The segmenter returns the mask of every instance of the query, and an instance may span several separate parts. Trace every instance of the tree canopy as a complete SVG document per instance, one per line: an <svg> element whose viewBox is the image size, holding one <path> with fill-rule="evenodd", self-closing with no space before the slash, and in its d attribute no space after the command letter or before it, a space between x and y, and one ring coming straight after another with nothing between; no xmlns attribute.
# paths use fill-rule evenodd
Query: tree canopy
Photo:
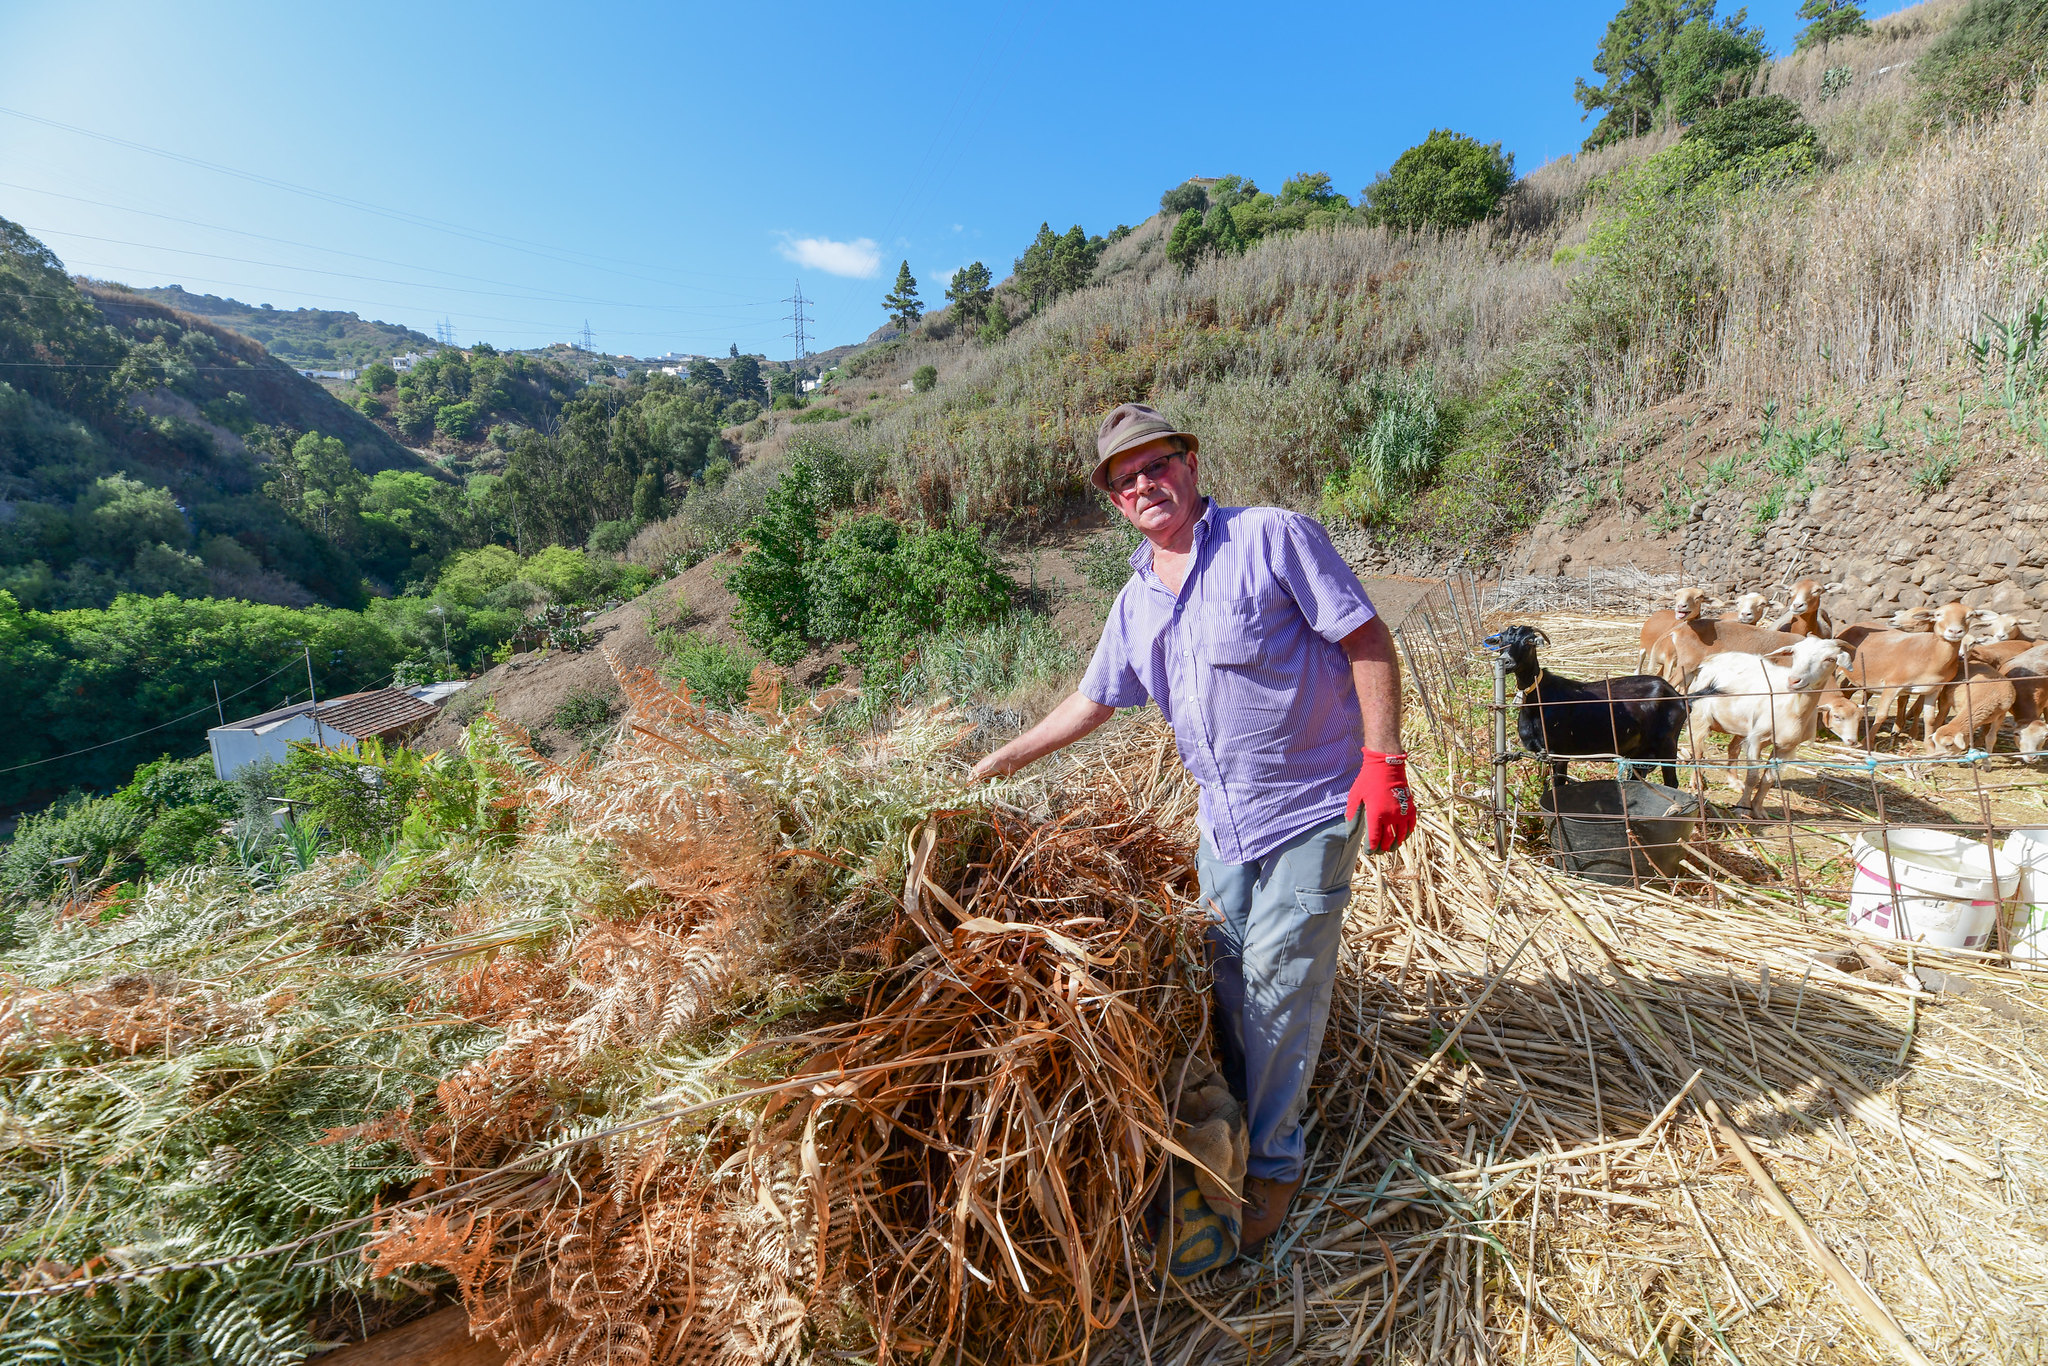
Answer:
<svg viewBox="0 0 2048 1366"><path fill-rule="evenodd" d="M900 330L907 331L922 318L923 306L919 298L917 284L906 259L900 265L894 288L882 301L892 324Z"/></svg>
<svg viewBox="0 0 2048 1366"><path fill-rule="evenodd" d="M1494 212L1513 182L1513 158L1498 141L1486 145L1453 130L1437 129L1405 152L1363 194L1365 214L1370 223L1406 231L1450 231L1480 222Z"/></svg>
<svg viewBox="0 0 2048 1366"><path fill-rule="evenodd" d="M1847 37L1865 36L1872 30L1861 6L1842 0L1804 0L1796 13L1799 18L1810 21L1795 39L1795 51L1802 51Z"/></svg>

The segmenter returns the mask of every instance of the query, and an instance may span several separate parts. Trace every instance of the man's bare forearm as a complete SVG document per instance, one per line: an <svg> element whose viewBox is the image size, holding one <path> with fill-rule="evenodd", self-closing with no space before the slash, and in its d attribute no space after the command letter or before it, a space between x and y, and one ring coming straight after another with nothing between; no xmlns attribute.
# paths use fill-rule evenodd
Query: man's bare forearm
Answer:
<svg viewBox="0 0 2048 1366"><path fill-rule="evenodd" d="M1383 753L1398 753L1402 751L1400 667L1393 637L1383 622L1376 616L1345 637L1340 644L1351 667L1364 730L1364 741L1366 748Z"/></svg>
<svg viewBox="0 0 2048 1366"><path fill-rule="evenodd" d="M975 779L1013 774L1037 759L1067 746L1086 736L1114 715L1114 709L1095 702L1077 691L1065 699L1049 714L1029 730L980 761L973 770Z"/></svg>

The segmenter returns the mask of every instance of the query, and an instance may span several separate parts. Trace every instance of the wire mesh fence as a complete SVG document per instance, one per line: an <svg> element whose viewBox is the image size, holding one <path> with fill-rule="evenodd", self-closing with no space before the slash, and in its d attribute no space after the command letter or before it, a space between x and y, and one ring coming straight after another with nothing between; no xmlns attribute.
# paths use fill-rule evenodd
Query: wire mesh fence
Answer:
<svg viewBox="0 0 2048 1366"><path fill-rule="evenodd" d="M1701 725L1703 698L1663 684L1627 700L1616 695L1635 670L1636 624L1625 617L1662 585L1623 576L1556 600L1463 577L1446 580L1412 608L1394 634L1454 799L1480 820L1503 856L1512 845L1541 854L1563 871L1618 885L1657 888L1735 911L1771 906L1842 920L1869 934L2048 967L2048 909L2033 905L2048 888L2048 775L2032 757L2001 747L1998 708L1981 705L1986 682L1967 678L1920 699L1926 735L1932 735L1944 710L1977 717L1957 747L1937 751L1911 729L1910 707L1854 725L1855 743L1831 737L1816 716L1822 684L1795 690L1766 670L1763 689L1719 688L1712 699L1721 712L1746 710L1762 718L1762 740L1728 736L1724 754ZM1536 669L1519 671L1500 638L1512 624L1557 624L1557 646L1545 635ZM1778 730L1803 740L1780 751L1769 739ZM1644 744L1645 715L1669 724ZM1576 676L1553 673L1552 657Z"/></svg>

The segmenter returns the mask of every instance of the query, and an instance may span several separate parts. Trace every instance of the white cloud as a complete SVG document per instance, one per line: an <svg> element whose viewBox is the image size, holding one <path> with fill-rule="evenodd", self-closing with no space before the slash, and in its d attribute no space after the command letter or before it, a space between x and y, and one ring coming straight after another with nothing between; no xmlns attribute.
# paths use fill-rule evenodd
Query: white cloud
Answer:
<svg viewBox="0 0 2048 1366"><path fill-rule="evenodd" d="M963 225L955 222L952 226L952 232L959 233L963 231Z"/></svg>
<svg viewBox="0 0 2048 1366"><path fill-rule="evenodd" d="M804 267L850 278L871 278L879 274L880 256L877 242L863 237L846 243L823 237L787 239L778 248L783 258Z"/></svg>
<svg viewBox="0 0 2048 1366"><path fill-rule="evenodd" d="M942 306L946 290L950 285L953 275L959 266L942 270L932 270L926 275L920 278L920 289L923 294L936 301L928 305L932 307Z"/></svg>

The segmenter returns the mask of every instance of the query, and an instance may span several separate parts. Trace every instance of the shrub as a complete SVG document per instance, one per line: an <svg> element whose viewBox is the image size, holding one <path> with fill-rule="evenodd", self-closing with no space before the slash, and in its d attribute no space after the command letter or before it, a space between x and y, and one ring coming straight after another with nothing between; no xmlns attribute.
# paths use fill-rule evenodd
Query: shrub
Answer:
<svg viewBox="0 0 2048 1366"><path fill-rule="evenodd" d="M1188 180L1162 194L1159 203L1161 214L1175 217L1188 212L1205 212L1209 206L1208 196L1205 188Z"/></svg>
<svg viewBox="0 0 2048 1366"><path fill-rule="evenodd" d="M1747 95L1757 72L1767 57L1762 30L1742 28L1738 23L1717 25L1706 19L1697 19L1680 29L1659 67L1667 118L1678 123L1690 122L1711 109Z"/></svg>
<svg viewBox="0 0 2048 1366"><path fill-rule="evenodd" d="M483 432L485 415L477 403L466 401L443 405L435 411L433 422L436 430L454 440L467 441L475 440Z"/></svg>
<svg viewBox="0 0 2048 1366"><path fill-rule="evenodd" d="M50 866L53 859L84 856L76 871L81 888L96 882L129 880L143 873L138 847L151 821L150 814L115 798L75 793L60 799L42 812L24 817L0 858L0 901L45 897L66 883L65 869Z"/></svg>
<svg viewBox="0 0 2048 1366"><path fill-rule="evenodd" d="M603 691L596 688L587 688L571 691L552 713L551 720L556 728L584 738L611 722L615 713L614 701Z"/></svg>
<svg viewBox="0 0 2048 1366"><path fill-rule="evenodd" d="M2044 67L2048 67L2048 0L1972 0L1915 65L1914 75L1923 84L1916 111L1926 118L1947 123L1981 120L1995 115L2012 98L2030 102L2036 92Z"/></svg>
<svg viewBox="0 0 2048 1366"><path fill-rule="evenodd" d="M624 552L631 540L635 530L634 522L628 518L598 523L593 529L586 543L587 550L596 555L614 556Z"/></svg>
<svg viewBox="0 0 2048 1366"><path fill-rule="evenodd" d="M1495 211L1513 182L1513 155L1503 152L1499 141L1487 145L1448 129L1433 130L1423 142L1407 150L1364 193L1366 221L1399 230L1418 231L1429 227L1444 233L1482 221Z"/></svg>
<svg viewBox="0 0 2048 1366"><path fill-rule="evenodd" d="M1407 496L1432 478L1454 438L1454 424L1447 422L1435 393L1433 377L1426 372L1377 380L1372 387L1372 417L1364 432L1352 443L1349 466L1326 481L1322 504L1325 517L1348 517L1370 522L1385 519Z"/></svg>
<svg viewBox="0 0 2048 1366"><path fill-rule="evenodd" d="M210 806L193 805L173 808L160 813L138 842L140 855L149 872L159 876L179 868L207 861L222 844L223 814Z"/></svg>
<svg viewBox="0 0 2048 1366"><path fill-rule="evenodd" d="M790 444L788 465L746 532L750 547L727 581L738 602L737 625L747 640L778 664L792 663L806 651L809 635L809 595L804 568L818 550L826 514L851 504L861 481L860 467L835 445L807 436Z"/></svg>
<svg viewBox="0 0 2048 1366"><path fill-rule="evenodd" d="M837 408L821 406L804 411L792 419L793 423L801 425L808 425L845 420L848 415L843 411Z"/></svg>
<svg viewBox="0 0 2048 1366"><path fill-rule="evenodd" d="M994 703L1011 698L1037 684L1060 681L1080 668L1083 659L1062 637L1047 615L1019 611L967 630L931 632L918 639L908 663L899 672L880 668L864 677L862 712L873 718L895 704L944 696L959 702Z"/></svg>
<svg viewBox="0 0 2048 1366"><path fill-rule="evenodd" d="M743 705L753 671L761 662L759 657L693 630L681 635L666 631L656 638L666 657L661 672L671 680L682 680L696 697L709 706L730 709Z"/></svg>
<svg viewBox="0 0 2048 1366"><path fill-rule="evenodd" d="M1702 114L1685 132L1684 139L1711 148L1718 157L1727 161L1757 156L1789 147L1814 148L1818 142L1815 130L1806 123L1797 104L1782 95L1742 99Z"/></svg>
<svg viewBox="0 0 2048 1366"><path fill-rule="evenodd" d="M220 780L215 775L210 754L202 754L176 761L167 754L138 768L128 783L114 794L115 798L145 813L170 808L204 806L224 816L233 816L239 808L239 794L234 784Z"/></svg>
<svg viewBox="0 0 2048 1366"><path fill-rule="evenodd" d="M377 740L360 741L354 754L326 749L302 742L293 742L281 774L284 795L304 806L293 815L300 826L322 829L340 843L359 850L394 835L414 794L419 791L423 781L418 757L400 746L387 751Z"/></svg>
<svg viewBox="0 0 2048 1366"><path fill-rule="evenodd" d="M915 392L922 393L930 392L936 385L939 376L934 365L926 364L918 367L913 373L911 381Z"/></svg>

